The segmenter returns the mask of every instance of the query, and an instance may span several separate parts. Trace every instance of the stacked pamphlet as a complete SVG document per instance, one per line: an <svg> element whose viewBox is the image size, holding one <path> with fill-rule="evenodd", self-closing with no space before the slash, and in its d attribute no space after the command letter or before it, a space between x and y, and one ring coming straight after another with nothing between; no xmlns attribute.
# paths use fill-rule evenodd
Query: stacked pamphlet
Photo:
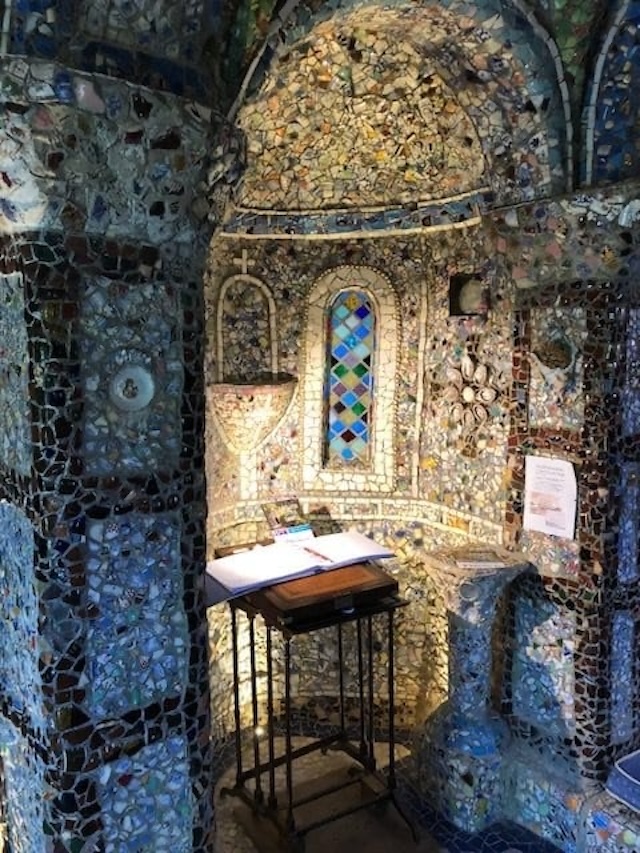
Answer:
<svg viewBox="0 0 640 853"><path fill-rule="evenodd" d="M298 541L313 538L314 534L311 525L305 518L298 499L294 497L286 497L273 500L262 504L262 508L270 528L271 534L275 541Z"/></svg>
<svg viewBox="0 0 640 853"><path fill-rule="evenodd" d="M479 548L461 548L462 554L458 552L455 557L455 562L457 567L463 569L494 569L505 568L508 564L503 557L494 550Z"/></svg>

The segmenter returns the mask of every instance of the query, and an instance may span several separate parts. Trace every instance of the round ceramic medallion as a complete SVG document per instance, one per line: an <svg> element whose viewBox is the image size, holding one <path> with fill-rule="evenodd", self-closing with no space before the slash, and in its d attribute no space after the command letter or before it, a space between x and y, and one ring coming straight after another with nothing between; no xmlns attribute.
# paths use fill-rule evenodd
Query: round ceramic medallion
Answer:
<svg viewBox="0 0 640 853"><path fill-rule="evenodd" d="M149 405L155 395L155 382L153 376L145 367L138 365L126 365L117 371L111 379L109 387L109 395L112 402L122 411L131 412L140 410Z"/></svg>

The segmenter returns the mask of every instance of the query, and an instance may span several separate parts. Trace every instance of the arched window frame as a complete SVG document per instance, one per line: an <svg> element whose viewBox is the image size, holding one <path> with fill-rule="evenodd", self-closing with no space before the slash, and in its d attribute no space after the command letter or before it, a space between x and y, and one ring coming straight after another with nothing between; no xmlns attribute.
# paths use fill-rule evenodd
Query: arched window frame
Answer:
<svg viewBox="0 0 640 853"><path fill-rule="evenodd" d="M327 272L317 280L310 293L308 301L304 354L303 421L303 484L306 490L367 491L393 491L395 474L396 371L399 329L399 309L396 295L388 279L374 268L357 265L342 265ZM366 469L351 469L349 465L324 467L326 436L324 393L327 374L328 330L327 316L337 295L346 290L357 290L366 294L375 313L375 333L373 367L374 393L370 426L370 466Z"/></svg>

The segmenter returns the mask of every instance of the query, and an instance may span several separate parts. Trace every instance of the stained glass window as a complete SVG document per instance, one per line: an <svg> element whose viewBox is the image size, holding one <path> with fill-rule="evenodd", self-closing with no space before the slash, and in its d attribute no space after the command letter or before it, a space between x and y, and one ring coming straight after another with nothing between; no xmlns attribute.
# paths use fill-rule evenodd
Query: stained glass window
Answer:
<svg viewBox="0 0 640 853"><path fill-rule="evenodd" d="M371 442L371 421L373 382L373 361L375 337L375 314L367 293L357 290L347 290L338 294L331 304L328 317L327 352L327 375L325 387L326 427L325 466L342 466L346 464L361 468L369 465Z"/></svg>

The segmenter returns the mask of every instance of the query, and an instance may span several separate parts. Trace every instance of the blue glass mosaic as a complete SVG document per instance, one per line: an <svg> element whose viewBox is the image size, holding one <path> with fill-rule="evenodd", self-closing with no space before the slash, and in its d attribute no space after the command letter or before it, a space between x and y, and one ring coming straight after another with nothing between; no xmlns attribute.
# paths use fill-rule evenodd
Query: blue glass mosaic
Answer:
<svg viewBox="0 0 640 853"><path fill-rule="evenodd" d="M100 278L87 283L84 294L81 327L81 348L84 359L85 426L84 447L89 473L107 475L125 471L133 473L165 468L175 462L180 449L180 395L182 390L183 374L177 292L169 286L145 283L131 286L119 281Z"/></svg>
<svg viewBox="0 0 640 853"><path fill-rule="evenodd" d="M44 779L44 765L31 745L9 721L0 717L0 758L3 781L3 801L4 817L7 823L7 844L2 848L16 853L43 853L51 849L46 843L44 831L44 811L43 807ZM0 842L4 838L0 829Z"/></svg>
<svg viewBox="0 0 640 853"><path fill-rule="evenodd" d="M425 833L431 836L440 846L435 849L452 853L558 853L559 848L522 827L505 820L496 822L482 832L471 834L457 828L432 808L409 782L402 780L400 784L401 801L420 815L419 822Z"/></svg>
<svg viewBox="0 0 640 853"><path fill-rule="evenodd" d="M553 602L522 597L517 601L515 609L515 628L516 646L514 657L512 675L514 713L519 717L558 735L567 735L574 727L574 665L573 661L575 625L575 613L561 611Z"/></svg>
<svg viewBox="0 0 640 853"><path fill-rule="evenodd" d="M638 578L640 568L638 564L638 545L639 541L638 528L638 521L640 517L640 470L638 464L634 462L624 462L621 467L620 514L620 520L618 546L618 577L621 583L628 583Z"/></svg>
<svg viewBox="0 0 640 853"><path fill-rule="evenodd" d="M41 681L38 662L39 649L38 636L38 602L35 589L34 566L34 543L31 525L22 512L8 504L0 503L0 670L2 674L2 690L14 710L27 716L31 723L41 729L44 724L41 696Z"/></svg>
<svg viewBox="0 0 640 853"><path fill-rule="evenodd" d="M132 853L136 851L153 851L157 853L192 853L191 821L193 808L185 738L174 736L164 741L145 746L135 755L120 758L102 768L98 776L98 797L103 807L104 821L105 853Z"/></svg>
<svg viewBox="0 0 640 853"><path fill-rule="evenodd" d="M0 465L21 474L27 474L31 464L31 440L29 420L28 371L28 348L22 275L16 273L0 276Z"/></svg>
<svg viewBox="0 0 640 853"><path fill-rule="evenodd" d="M640 90L640 56L637 43L637 21L640 16L640 2L630 2L626 13L625 20L613 39L606 58L599 88L595 119L593 161L593 180L598 181L619 181L637 175L640 150L637 131L638 97Z"/></svg>
<svg viewBox="0 0 640 853"><path fill-rule="evenodd" d="M91 676L90 707L99 717L119 714L131 708L145 705L168 694L180 692L186 680L188 645L187 617L182 606L182 585L178 525L173 519L132 515L117 521L90 523L87 536L89 559L87 568L91 614L87 638L87 657Z"/></svg>
<svg viewBox="0 0 640 853"><path fill-rule="evenodd" d="M510 802L512 812L518 814L518 823L530 829L536 836L547 840L565 853L578 853L577 843L579 828L580 813L583 797L572 793L571 786L568 780L555 775L542 765L537 767L530 763L517 766Z"/></svg>
<svg viewBox="0 0 640 853"><path fill-rule="evenodd" d="M380 236L389 231L406 230L407 232L434 229L476 219L487 204L482 194L478 193L459 200L434 202L413 207L395 207L383 211L365 212L354 210L348 212L304 213L290 212L285 215L268 212L236 212L230 215L224 226L224 232L230 234L241 234L262 235L273 239L294 235L368 233L372 236Z"/></svg>
<svg viewBox="0 0 640 853"><path fill-rule="evenodd" d="M624 436L632 436L640 432L640 310L631 307L628 312L625 360L625 381L622 391L622 428Z"/></svg>
<svg viewBox="0 0 640 853"><path fill-rule="evenodd" d="M633 682L635 662L635 644L636 634L635 621L630 611L619 611L614 614L612 629L611 672L611 707L612 735L614 742L623 742L630 739L633 734L633 699L634 687Z"/></svg>

